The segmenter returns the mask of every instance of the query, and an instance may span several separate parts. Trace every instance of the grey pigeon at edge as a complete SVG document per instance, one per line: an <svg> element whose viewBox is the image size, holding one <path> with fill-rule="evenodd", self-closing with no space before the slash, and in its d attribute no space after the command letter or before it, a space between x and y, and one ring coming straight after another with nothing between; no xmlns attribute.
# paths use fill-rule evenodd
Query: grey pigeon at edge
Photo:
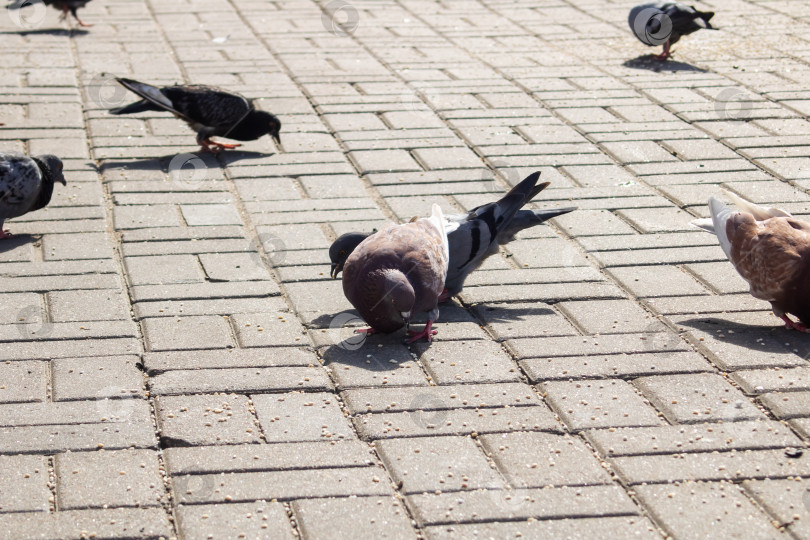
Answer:
<svg viewBox="0 0 810 540"><path fill-rule="evenodd" d="M55 181L67 185L62 172L63 165L60 159L52 155L45 155L30 157L15 153L0 153L0 239L10 238L11 234L3 229L4 220L21 216L25 214L45 207L51 200Z"/></svg>
<svg viewBox="0 0 810 540"><path fill-rule="evenodd" d="M211 141L213 135L243 141L253 141L268 133L279 145L281 123L277 117L268 112L255 109L253 102L245 97L213 87L200 85L179 85L160 88L130 79L116 78L121 85L140 96L141 100L120 108L110 110L111 114L118 115L152 111L166 111L185 121L197 134L197 141L204 151L216 152L222 149L237 148L239 144L228 144Z"/></svg>
<svg viewBox="0 0 810 540"><path fill-rule="evenodd" d="M784 210L759 206L728 191L723 191L741 211L734 211L721 201L711 196L709 200L710 218L693 220L692 224L716 235L724 252L735 268L750 286L750 293L756 298L770 302L775 315L784 321L786 328L807 332L810 324L810 224L796 219ZM800 321L796 322L789 318L788 313L797 316Z"/></svg>
<svg viewBox="0 0 810 540"><path fill-rule="evenodd" d="M636 37L648 46L664 45L664 51L655 57L660 60L665 60L671 56L670 47L682 37L701 29L714 29L709 22L715 12L701 12L690 6L674 2L653 2L636 6L631 9L628 18L629 26Z"/></svg>
<svg viewBox="0 0 810 540"><path fill-rule="evenodd" d="M67 18L67 14L70 13L76 20L80 26L85 27L93 26L91 24L83 22L77 15L77 9L85 7L85 5L92 0L41 0L46 5L51 5L62 11L61 19L63 20ZM8 6L8 9L20 9L34 4L37 0L16 0Z"/></svg>
<svg viewBox="0 0 810 540"><path fill-rule="evenodd" d="M488 257L498 252L499 246L513 240L515 235L522 230L541 224L549 219L568 213L577 209L573 207L543 210L520 210L523 206L533 199L538 193L547 187L549 183L536 184L540 173L535 172L516 185L500 200L474 208L468 214L454 215L446 215L450 258L445 288L440 302L456 295L462 290L464 282L470 273L479 267ZM343 263L354 249L370 233L347 233L342 235L330 246L331 274L334 278L343 268Z"/></svg>
<svg viewBox="0 0 810 540"><path fill-rule="evenodd" d="M359 332L393 332L404 326L408 329L412 316L422 312L429 312L426 328L419 332L408 331L411 343L423 337L429 341L436 332L431 328L439 315L438 302L443 289L448 267L449 250L444 218L440 207L434 203L430 218L413 219L409 223L389 226L371 235L361 242L346 260L343 270L343 286L344 294L371 328Z"/></svg>

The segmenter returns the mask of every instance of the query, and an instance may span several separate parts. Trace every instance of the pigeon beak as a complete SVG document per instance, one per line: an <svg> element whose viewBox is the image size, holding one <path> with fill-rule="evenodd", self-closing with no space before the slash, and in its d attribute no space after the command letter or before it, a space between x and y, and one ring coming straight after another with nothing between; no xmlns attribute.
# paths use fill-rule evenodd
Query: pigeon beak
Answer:
<svg viewBox="0 0 810 540"><path fill-rule="evenodd" d="M339 263L332 263L331 266L330 276L334 279L338 278L337 277L337 275L341 270L341 269L338 264Z"/></svg>
<svg viewBox="0 0 810 540"><path fill-rule="evenodd" d="M277 145L281 145L280 135L272 134L274 135L271 135Z"/></svg>

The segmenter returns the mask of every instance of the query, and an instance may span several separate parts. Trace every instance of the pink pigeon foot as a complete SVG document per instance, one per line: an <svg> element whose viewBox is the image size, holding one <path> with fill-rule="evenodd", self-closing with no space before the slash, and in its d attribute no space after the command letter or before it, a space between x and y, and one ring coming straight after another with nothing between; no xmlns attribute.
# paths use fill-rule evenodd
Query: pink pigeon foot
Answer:
<svg viewBox="0 0 810 540"><path fill-rule="evenodd" d="M807 326L800 322L795 322L790 319L787 315L782 315L781 318L785 323L785 329L793 329L802 332L806 333L810 332L807 327Z"/></svg>
<svg viewBox="0 0 810 540"><path fill-rule="evenodd" d="M432 339L432 336L437 334L437 330L432 330L433 321L428 320L423 330L421 331L407 331L410 337L407 341L408 344L412 343L424 337L429 343Z"/></svg>
<svg viewBox="0 0 810 540"><path fill-rule="evenodd" d="M671 57L670 46L670 42L671 41L667 40L664 45L664 49L662 53L653 57L656 59L662 61L664 61Z"/></svg>
<svg viewBox="0 0 810 540"><path fill-rule="evenodd" d="M355 333L362 334L371 335L376 333L376 329L370 327L368 328L355 329Z"/></svg>
<svg viewBox="0 0 810 540"><path fill-rule="evenodd" d="M0 230L0 240L2 239L6 239L11 238L14 236L7 230Z"/></svg>
<svg viewBox="0 0 810 540"><path fill-rule="evenodd" d="M217 142L206 138L201 141L202 150L206 152L217 153L224 149L233 149L242 146L241 144L230 144Z"/></svg>
<svg viewBox="0 0 810 540"><path fill-rule="evenodd" d="M441 303L446 301L450 299L450 295L447 289L444 289L440 295L438 299L438 303Z"/></svg>

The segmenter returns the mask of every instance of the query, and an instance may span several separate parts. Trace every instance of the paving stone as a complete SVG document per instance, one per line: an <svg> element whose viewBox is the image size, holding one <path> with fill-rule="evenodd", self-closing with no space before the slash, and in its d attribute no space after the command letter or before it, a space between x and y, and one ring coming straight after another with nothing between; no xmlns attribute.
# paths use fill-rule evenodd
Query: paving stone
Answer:
<svg viewBox="0 0 810 540"><path fill-rule="evenodd" d="M135 257L125 257L125 263L132 285L191 283L203 281L204 275L197 260L191 255L167 255L157 256Z"/></svg>
<svg viewBox="0 0 810 540"><path fill-rule="evenodd" d="M708 421L719 421L730 422L765 418L761 412L738 390L717 374L704 373L665 376L643 377L636 380L635 384L665 416L671 423L696 423Z"/></svg>
<svg viewBox="0 0 810 540"><path fill-rule="evenodd" d="M375 462L368 446L356 440L334 440L330 441L287 443L280 443L268 445L247 444L200 447L172 447L165 450L167 469L174 475L225 472L235 471L239 472L285 470L308 468L312 469L372 466Z"/></svg>
<svg viewBox="0 0 810 540"><path fill-rule="evenodd" d="M48 473L49 465L46 457L33 455L21 455L17 456L0 456L0 486L0 520L5 513L12 512L48 512L52 496L48 486L49 480Z"/></svg>
<svg viewBox="0 0 810 540"><path fill-rule="evenodd" d="M14 403L38 401L47 401L47 362L28 361L12 362L8 361L0 365L0 403Z"/></svg>
<svg viewBox="0 0 810 540"><path fill-rule="evenodd" d="M744 490L751 496L770 514L777 517L778 523L787 526L787 530L799 538L806 538L809 532L806 520L810 515L807 502L810 498L808 494L808 482L803 479L778 480L746 481L741 484Z"/></svg>
<svg viewBox="0 0 810 540"><path fill-rule="evenodd" d="M0 538L7 540L23 538L36 530L37 538L75 540L88 537L132 539L140 538L149 539L168 538L172 533L172 527L164 510L157 508L123 508L103 510L69 510L52 513L22 513L0 514Z"/></svg>
<svg viewBox="0 0 810 540"><path fill-rule="evenodd" d="M244 253L230 253L226 254L200 254L199 259L208 280L213 281L238 281L267 280L269 275L257 255Z"/></svg>
<svg viewBox="0 0 810 540"><path fill-rule="evenodd" d="M173 396L160 396L156 402L157 415L160 426L161 437L165 438L175 446L180 445L229 444L255 442L260 440L259 429L250 411L250 407L247 397L240 395L223 395Z"/></svg>
<svg viewBox="0 0 810 540"><path fill-rule="evenodd" d="M262 428L264 439L269 442L336 440L355 437L337 401L332 394L318 393L287 393L278 395L256 395L251 399Z"/></svg>
<svg viewBox="0 0 810 540"><path fill-rule="evenodd" d="M602 455L611 456L659 454L674 454L688 452L706 452L711 451L782 448L801 444L799 439L782 423L771 421L744 421L739 422L680 425L638 428L629 428L590 430L585 432L585 436Z"/></svg>
<svg viewBox="0 0 810 540"><path fill-rule="evenodd" d="M305 330L292 314L280 312L265 313L237 314L230 318L238 341L242 347L262 347L290 345L295 346L307 343Z"/></svg>
<svg viewBox="0 0 810 540"><path fill-rule="evenodd" d="M419 523L424 525L515 520L578 518L600 516L636 515L638 510L623 490L616 486L584 486L535 489L482 490L453 493L416 494L408 497L408 501Z"/></svg>
<svg viewBox="0 0 810 540"><path fill-rule="evenodd" d="M51 320L55 322L87 321L102 320L112 320L128 318L128 305L125 298L120 291L108 290L77 290L73 291L58 291L47 294L50 310Z"/></svg>
<svg viewBox="0 0 810 540"><path fill-rule="evenodd" d="M667 483L681 481L707 481L728 480L737 481L745 479L780 478L807 475L804 471L810 467L810 459L800 457L792 458L787 456L784 448L772 450L749 450L741 451L645 456L619 457L611 460L614 470L625 481L630 484L647 483Z"/></svg>
<svg viewBox="0 0 810 540"><path fill-rule="evenodd" d="M639 297L644 297L702 295L707 291L692 277L673 266L658 266L654 267L636 267L612 268L607 271L623 284L630 292ZM664 282L668 285L665 289L659 285Z"/></svg>
<svg viewBox="0 0 810 540"><path fill-rule="evenodd" d="M692 483L658 486L640 486L635 489L639 498L669 535L681 538L777 538L781 536L768 517L745 497L738 486L724 482L710 484Z"/></svg>
<svg viewBox="0 0 810 540"><path fill-rule="evenodd" d="M743 391L748 394L758 394L767 392L790 391L805 391L810 390L810 374L807 367L798 367L794 369L778 369L746 370L733 373L730 377L740 385Z"/></svg>
<svg viewBox="0 0 810 540"><path fill-rule="evenodd" d="M542 388L550 405L568 427L575 431L591 428L633 426L655 426L661 423L656 411L643 400L629 383L621 380L613 379L609 380L574 382L559 381L543 383Z"/></svg>
<svg viewBox="0 0 810 540"><path fill-rule="evenodd" d="M571 485L594 485L610 483L609 476L587 447L579 439L566 435L523 432L513 433L482 435L480 439L486 449L512 487L537 487Z"/></svg>
<svg viewBox="0 0 810 540"><path fill-rule="evenodd" d="M609 537L629 535L635 538L656 539L661 538L653 524L645 518L635 517L609 517L604 518L548 520L525 522L497 522L491 523L435 526L426 528L427 537L432 540L457 539L477 537L504 538L524 537L531 538L576 538L587 537L597 531Z"/></svg>
<svg viewBox="0 0 810 540"><path fill-rule="evenodd" d="M159 506L166 495L160 473L157 453L149 450L116 450L118 451L74 452L60 454L55 457L55 464L57 479L57 493L61 510L94 508L137 507Z"/></svg>
<svg viewBox="0 0 810 540"><path fill-rule="evenodd" d="M469 437L428 437L426 438L394 439L378 441L377 449L395 483L402 484L402 491L409 493L432 491L453 491L484 488L503 488L503 482L495 470L489 464L481 451Z"/></svg>
<svg viewBox="0 0 810 540"><path fill-rule="evenodd" d="M144 384L143 376L137 365L138 356L67 358L52 360L51 371L54 401L109 398L116 399L127 398L141 395Z"/></svg>
<svg viewBox="0 0 810 540"><path fill-rule="evenodd" d="M291 540L295 537L286 511L283 505L277 502L266 502L260 501L251 503L204 505L182 505L177 509L178 527L185 539L209 539L212 531L216 531L218 537L230 539L245 538Z"/></svg>
<svg viewBox="0 0 810 540"><path fill-rule="evenodd" d="M392 539L416 539L416 535L411 527L409 518L403 504L394 498L372 497L355 498L299 500L292 503L293 511L300 525L304 538L312 540L334 538L335 536L344 537L375 539L379 538Z"/></svg>
<svg viewBox="0 0 810 540"><path fill-rule="evenodd" d="M575 323L585 334L606 333L649 332L664 330L664 328L647 313L629 300L604 300L596 302L562 302L556 306Z"/></svg>
<svg viewBox="0 0 810 540"><path fill-rule="evenodd" d="M664 352L656 353L621 354L598 356L541 358L523 360L519 364L533 383L551 380L567 380L585 378L622 378L661 374L672 374L711 371L711 365L698 354L690 352Z"/></svg>
<svg viewBox="0 0 810 540"><path fill-rule="evenodd" d="M419 357L422 364L436 383L441 384L448 384L462 382L487 383L492 382L514 382L519 380L519 371L514 362L497 344L489 342L437 342L425 346L418 346L417 350L422 351Z"/></svg>
<svg viewBox="0 0 810 540"><path fill-rule="evenodd" d="M534 358L538 357L543 359L563 357L586 356L602 357L609 355L658 352L659 353L668 353L688 350L688 346L677 335L668 332L662 333L653 332L638 334L612 334L589 336L571 336L518 339L507 340L508 345L519 359Z"/></svg>
<svg viewBox="0 0 810 540"><path fill-rule="evenodd" d="M389 483L385 478L385 471L379 467L363 467L361 468L346 468L307 470L293 470L266 472L231 473L212 475L197 475L193 483L189 477L181 476L172 478L174 489L180 503L232 502L243 502L259 500L286 500L331 497L389 495L393 492ZM196 489L186 489L187 485Z"/></svg>
<svg viewBox="0 0 810 540"><path fill-rule="evenodd" d="M233 347L233 342L227 321L221 317L208 316L210 317L157 318L147 319L143 321L144 332L151 351L214 348L220 349Z"/></svg>
<svg viewBox="0 0 810 540"><path fill-rule="evenodd" d="M144 364L150 375L155 375L166 371L200 369L266 367L287 366L315 367L318 363L318 359L312 352L301 348L288 348L239 349L196 351L171 351L155 353L144 353L143 358Z"/></svg>

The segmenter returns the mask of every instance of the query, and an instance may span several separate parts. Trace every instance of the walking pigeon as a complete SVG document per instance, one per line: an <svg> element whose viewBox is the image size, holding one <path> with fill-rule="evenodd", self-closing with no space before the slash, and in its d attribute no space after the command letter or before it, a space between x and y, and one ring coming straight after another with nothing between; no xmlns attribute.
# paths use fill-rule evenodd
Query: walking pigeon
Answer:
<svg viewBox="0 0 810 540"><path fill-rule="evenodd" d="M389 226L363 240L345 261L343 273L343 289L346 297L371 327L360 332L393 332L404 326L408 329L413 314L429 311L427 324L421 332L408 331L410 338L409 343L424 337L429 341L436 332L432 327L439 314L438 301L443 289L448 267L449 250L444 218L440 206L433 204L431 217L415 219L405 224Z"/></svg>
<svg viewBox="0 0 810 540"><path fill-rule="evenodd" d="M243 141L255 140L269 133L279 145L281 124L278 118L269 112L256 110L252 101L240 95L227 92L218 88L200 85L179 85L160 88L130 79L116 78L120 84L144 99L122 107L110 110L111 114L119 115L151 111L168 111L186 122L197 134L197 141L204 151L216 152L222 149L237 148L240 144L228 144L211 141L213 135Z"/></svg>
<svg viewBox="0 0 810 540"><path fill-rule="evenodd" d="M10 238L11 234L3 229L3 224L6 219L15 218L44 207L51 201L55 181L67 185L62 172L63 165L60 159L53 155L45 155L30 157L15 153L0 153L0 239Z"/></svg>
<svg viewBox="0 0 810 540"><path fill-rule="evenodd" d="M660 60L665 60L671 56L670 47L682 37L701 29L713 29L709 21L714 16L714 12L701 12L692 7L681 3L660 1L638 5L631 9L628 19L629 26L636 37L648 46L664 45L663 52L655 57Z"/></svg>
<svg viewBox="0 0 810 540"><path fill-rule="evenodd" d="M727 191L726 195L743 211L734 211L715 197L708 199L711 218L694 220L692 224L717 236L721 247L738 272L749 284L751 293L754 297L771 303L774 314L783 320L787 328L807 332L810 324L810 224L795 219L788 212L775 208L764 208ZM794 322L787 314L798 316L800 322Z"/></svg>
<svg viewBox="0 0 810 540"><path fill-rule="evenodd" d="M59 20L66 20L68 12L72 15L81 27L89 27L93 25L84 22L77 16L77 9L84 6L92 0L41 0L46 5L51 5L57 9L61 10L62 14ZM20 9L24 7L32 5L39 0L16 0L8 6L8 9Z"/></svg>
<svg viewBox="0 0 810 540"><path fill-rule="evenodd" d="M535 172L527 177L513 188L500 200L474 208L469 213L460 215L446 215L450 258L445 290L442 294L440 301L444 301L460 292L468 275L477 268L490 256L497 252L500 245L510 242L519 231L541 224L547 220L570 212L577 209L573 207L545 210L520 210L523 206L550 184L548 182L536 185L540 172ZM354 233L342 234L330 247L331 274L334 278L340 273L348 256L370 233Z"/></svg>

